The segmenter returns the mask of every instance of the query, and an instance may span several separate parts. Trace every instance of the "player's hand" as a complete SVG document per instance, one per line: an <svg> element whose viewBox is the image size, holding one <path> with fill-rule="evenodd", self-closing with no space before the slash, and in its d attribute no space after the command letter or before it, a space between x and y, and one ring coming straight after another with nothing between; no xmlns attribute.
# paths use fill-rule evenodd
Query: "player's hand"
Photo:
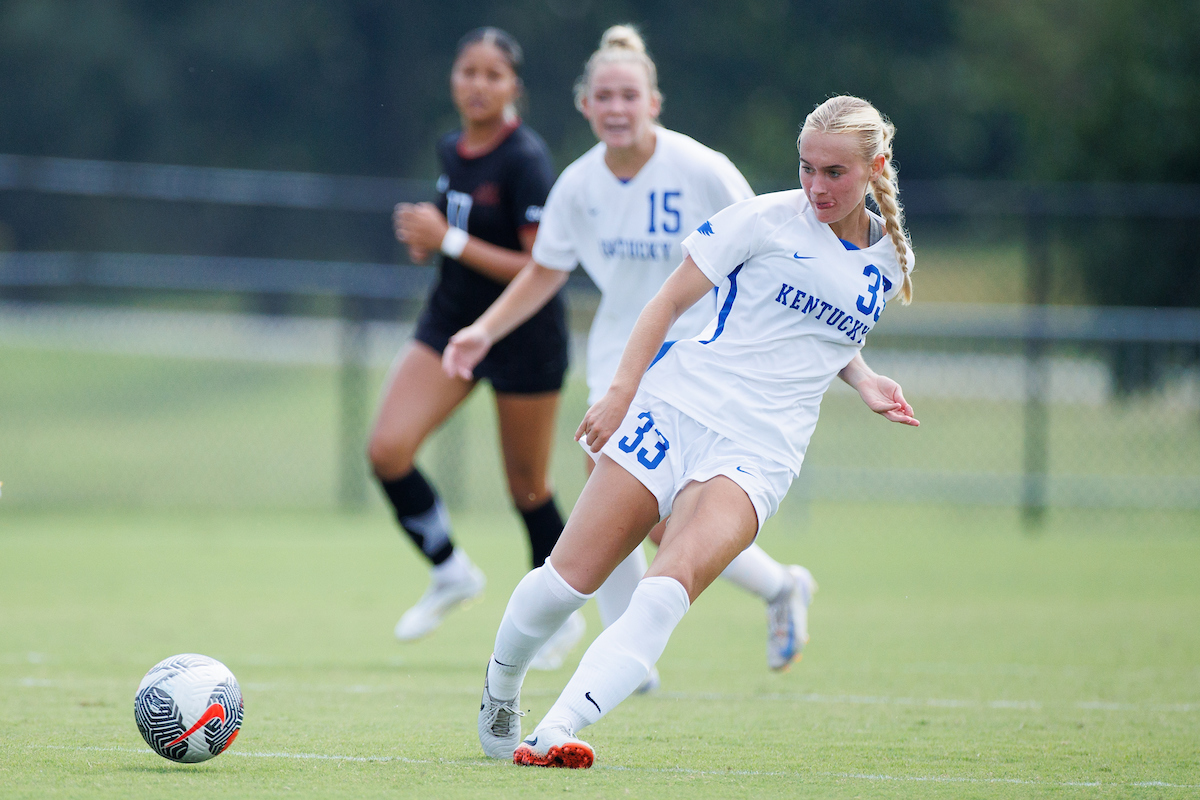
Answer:
<svg viewBox="0 0 1200 800"><path fill-rule="evenodd" d="M482 327L477 324L462 329L451 337L443 352L442 363L444 372L451 377L470 381L474 379L473 370L480 363L490 350L493 343L490 337Z"/></svg>
<svg viewBox="0 0 1200 800"><path fill-rule="evenodd" d="M593 453L599 452L620 425L627 413L632 399L610 388L603 397L588 409L574 437L577 442L583 440L589 450Z"/></svg>
<svg viewBox="0 0 1200 800"><path fill-rule="evenodd" d="M393 223L397 239L407 244L412 252L412 248L417 248L428 253L438 251L449 226L445 218L432 203L425 202L416 204L402 203L396 205L393 214Z"/></svg>
<svg viewBox="0 0 1200 800"><path fill-rule="evenodd" d="M407 250L410 262L419 265L423 265L427 263L431 253L426 249L408 245Z"/></svg>
<svg viewBox="0 0 1200 800"><path fill-rule="evenodd" d="M921 425L913 415L914 411L904 398L901 387L896 381L881 375L872 375L859 383L856 388L864 402L873 411L891 421L915 427Z"/></svg>

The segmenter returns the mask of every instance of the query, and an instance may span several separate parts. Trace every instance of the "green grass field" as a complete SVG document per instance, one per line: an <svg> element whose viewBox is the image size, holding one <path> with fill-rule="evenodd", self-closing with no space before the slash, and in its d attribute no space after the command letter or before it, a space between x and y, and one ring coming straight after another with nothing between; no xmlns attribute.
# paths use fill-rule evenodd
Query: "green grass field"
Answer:
<svg viewBox="0 0 1200 800"><path fill-rule="evenodd" d="M689 611L660 662L664 688L655 695L632 698L584 734L598 750L597 768L585 773L516 768L482 759L474 736L482 672L504 604L525 567L522 537L513 515L456 515L460 541L490 575L485 599L450 618L434 638L402 646L391 638L391 625L424 588L424 569L381 511L350 517L318 512L36 512L0 508L0 796L9 797L758 797L1196 797L1200 788L1200 513L1052 513L1043 536L1023 536L1013 511L937 507L814 503L770 522L761 543L781 559L809 564L822 585L812 611L812 641L803 662L782 676L766 671L762 604L729 586L718 584ZM144 671L166 655L191 651L213 655L234 669L245 694L246 714L241 736L227 753L200 766L170 764L145 748L133 723L132 694ZM532 674L526 685L527 729L548 708L581 652L561 672ZM589 606L589 640L599 629Z"/></svg>
<svg viewBox="0 0 1200 800"><path fill-rule="evenodd" d="M40 350L0 347L0 472L6 504L26 510L69 507L201 508L331 508L337 504L340 465L338 372L334 368ZM804 466L809 471L863 467L891 471L874 479L896 484L904 472L968 475L983 483L994 475L1018 480L1022 470L1023 408L1020 403L922 397L909 393L923 426L919 431L888 424L870 415L855 394L830 392ZM1120 488L1134 483L1143 488L1131 493L1143 503L1166 495L1165 484L1195 487L1200 470L1200 424L1193 410L1183 410L1153 396L1093 407L1062 405L1049 408L1049 469L1053 478L1094 478L1099 485ZM419 460L452 507L492 512L508 507L490 390L483 386L424 447ZM576 376L564 389L554 456L554 481L568 506L583 486L583 457L571 437L587 406L584 383ZM385 375L379 370L368 376L365 405L372 407ZM366 419L352 444L356 458L366 437ZM375 490L364 491L375 502Z"/></svg>

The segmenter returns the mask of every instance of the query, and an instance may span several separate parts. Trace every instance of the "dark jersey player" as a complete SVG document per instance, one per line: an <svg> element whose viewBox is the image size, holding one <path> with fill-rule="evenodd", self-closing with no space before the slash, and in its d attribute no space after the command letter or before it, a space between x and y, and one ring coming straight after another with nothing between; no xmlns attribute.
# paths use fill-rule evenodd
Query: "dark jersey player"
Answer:
<svg viewBox="0 0 1200 800"><path fill-rule="evenodd" d="M368 446L372 467L404 530L432 565L430 585L419 601L402 616L394 631L400 640L413 640L434 630L448 611L483 592L484 575L452 541L448 515L435 491L413 464L418 447L470 393L481 377L494 387L506 474L512 498L528 530L534 566L542 564L563 530L547 474L559 393L568 362L564 304L557 296L545 309L499 343L470 380L449 377L441 370L441 354L450 336L479 317L528 261L542 207L554 178L547 147L517 116L513 104L520 94L521 47L508 34L490 27L469 32L459 43L451 75L452 93L463 127L439 141L438 156L442 166L438 204L399 204L394 215L395 230L414 262L423 262L435 251L442 253L440 277L419 320L414 339L393 365Z"/></svg>
<svg viewBox="0 0 1200 800"><path fill-rule="evenodd" d="M520 234L535 232L544 202L555 178L544 141L533 131L514 119L506 125L504 138L491 151L475 157L463 150L461 132L449 133L438 142L437 151L442 170L437 208L452 228L468 231L470 235L509 250L525 253ZM474 376L489 380L497 392L521 393L556 392L561 386L566 365L565 309L561 296L556 295L544 309L500 342ZM441 353L460 323L470 324L490 306L508 284L443 253L440 278L417 325L416 338Z"/></svg>

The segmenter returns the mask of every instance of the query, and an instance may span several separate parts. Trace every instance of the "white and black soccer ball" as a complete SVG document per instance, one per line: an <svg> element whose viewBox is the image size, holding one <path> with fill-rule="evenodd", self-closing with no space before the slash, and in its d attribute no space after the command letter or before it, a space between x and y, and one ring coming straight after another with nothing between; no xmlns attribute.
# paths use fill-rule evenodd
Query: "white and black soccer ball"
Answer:
<svg viewBox="0 0 1200 800"><path fill-rule="evenodd" d="M237 736L243 717L243 701L239 685L231 671L217 660L199 654L181 654L163 660L150 669L142 680L135 696L135 721L142 736L154 752L172 761L190 763L205 761L224 752Z"/></svg>

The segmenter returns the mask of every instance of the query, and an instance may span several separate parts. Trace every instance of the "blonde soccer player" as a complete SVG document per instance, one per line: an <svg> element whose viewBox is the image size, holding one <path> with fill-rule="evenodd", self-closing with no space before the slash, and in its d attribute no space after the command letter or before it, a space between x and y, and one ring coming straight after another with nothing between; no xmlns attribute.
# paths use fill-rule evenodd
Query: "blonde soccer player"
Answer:
<svg viewBox="0 0 1200 800"><path fill-rule="evenodd" d="M609 388L638 315L678 265L682 238L719 209L754 196L749 184L727 157L656 122L662 104L655 65L636 29L621 24L607 30L576 85L576 103L600 142L564 170L547 198L530 262L497 303L476 322L452 338L443 359L450 375L467 380L501 335L557 294L572 269L581 264L602 293L588 339L587 368L589 403L597 402ZM726 577L765 600L768 613L767 661L772 669L784 669L799 656L807 640L807 611L816 584L803 566L783 566L753 544L726 570ZM640 546L619 566L597 594L600 617L606 627L623 613L647 566ZM686 339L702 331L718 312L715 293L683 312L670 328L668 339ZM545 648L558 654L574 643L575 616ZM643 689L657 685L657 673L651 670ZM657 543L660 527L650 535Z"/></svg>
<svg viewBox="0 0 1200 800"><path fill-rule="evenodd" d="M599 459L549 560L518 583L500 624L484 688L478 727L485 752L502 757L509 750L518 765L591 767L596 754L577 734L625 700L659 659L675 627L702 592L756 536L799 472L824 393L837 376L853 387L872 410L901 425L919 425L898 384L868 368L859 352L890 299L910 300L913 257L903 225L892 161L894 128L869 102L840 95L821 104L805 120L798 143L802 189L770 194L738 203L714 215L683 241L683 262L641 313L610 387L584 417L576 436ZM662 517L670 514L660 547L624 614L596 638L553 706L524 742L519 739L519 694L528 661L541 642L592 593ZM708 297L716 286L720 312L702 333L661 350L669 328L688 309ZM881 217L865 208L867 193L875 198Z"/></svg>

